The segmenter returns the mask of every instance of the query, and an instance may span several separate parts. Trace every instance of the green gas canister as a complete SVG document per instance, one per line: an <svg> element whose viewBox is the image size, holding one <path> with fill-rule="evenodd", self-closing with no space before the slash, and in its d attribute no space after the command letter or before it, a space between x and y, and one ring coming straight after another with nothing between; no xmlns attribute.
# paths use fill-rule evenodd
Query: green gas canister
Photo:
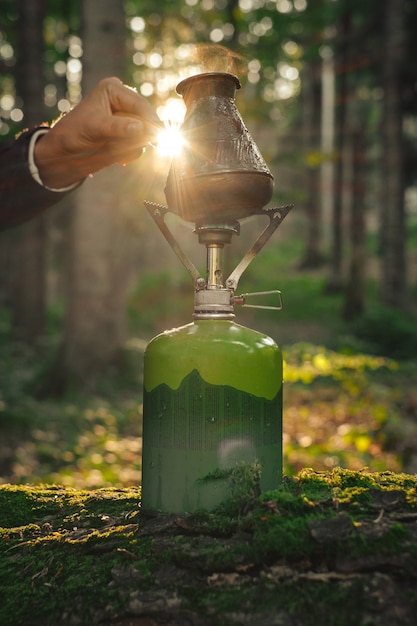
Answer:
<svg viewBox="0 0 417 626"><path fill-rule="evenodd" d="M203 319L159 334L149 344L145 353L143 447L142 470L143 474L142 505L144 509L171 512L188 512L203 508L211 510L229 495L231 471L239 464L259 464L261 491L276 488L280 483L282 471L282 355L277 345L270 337L226 319Z"/></svg>

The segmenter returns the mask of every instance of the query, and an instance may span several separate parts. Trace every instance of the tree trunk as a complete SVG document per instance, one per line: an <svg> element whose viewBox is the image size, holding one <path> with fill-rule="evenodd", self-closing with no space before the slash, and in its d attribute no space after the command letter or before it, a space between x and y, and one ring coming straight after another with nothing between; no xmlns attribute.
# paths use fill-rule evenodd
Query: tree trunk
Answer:
<svg viewBox="0 0 417 626"><path fill-rule="evenodd" d="M350 256L348 280L345 293L344 319L351 320L363 313L364 305L364 286L365 248L365 208L364 199L366 184L366 159L365 124L356 123L352 128L352 182L353 186L352 193L352 200L350 212Z"/></svg>
<svg viewBox="0 0 417 626"><path fill-rule="evenodd" d="M384 4L385 12L385 52L383 69L384 103L382 127L383 143L383 175L381 228L382 260L381 298L385 305L401 309L405 308L406 302L405 218L403 168L404 153L402 123L403 119L402 92L402 70L404 62L405 42L405 4L404 0L386 0Z"/></svg>
<svg viewBox="0 0 417 626"><path fill-rule="evenodd" d="M327 250L330 237L330 226L334 210L334 187L335 165L334 159L335 137L335 64L334 53L330 45L323 44L321 52L321 94L320 109L321 117L320 124L321 146L320 189L322 237L321 246Z"/></svg>
<svg viewBox="0 0 417 626"><path fill-rule="evenodd" d="M28 343L34 343L44 330L46 310L46 277L45 254L47 239L46 217L40 217L35 220L22 226L6 238L11 249L10 258L10 276L13 329L15 336ZM34 0L30 2L18 0L19 25L17 30L18 36L18 59L16 71L16 90L23 102L25 127L31 127L43 121L44 112L43 99L43 25L46 5L45 0Z"/></svg>
<svg viewBox="0 0 417 626"><path fill-rule="evenodd" d="M117 357L126 337L125 307L128 283L127 258L129 247L121 207L123 177L119 166L114 166L86 181L77 192L73 214L68 307L64 334L63 359L64 377L86 382L101 374ZM125 67L125 19L122 0L101 0L99 12L95 0L84 0L82 7L83 44L84 48L83 83L83 93L90 91L101 78L113 75L123 78Z"/></svg>
<svg viewBox="0 0 417 626"><path fill-rule="evenodd" d="M342 19L338 30L336 60L338 67L336 114L336 136L335 140L337 156L335 170L335 192L332 216L331 230L330 275L327 290L331 292L341 291L344 282L343 269L343 216L346 203L346 182L347 175L346 166L349 161L349 147L347 121L348 85L349 43L351 32L351 17L348 12Z"/></svg>
<svg viewBox="0 0 417 626"><path fill-rule="evenodd" d="M320 117L320 70L317 62L311 61L307 66L303 80L302 104L304 148L306 158L305 189L307 196L305 206L307 221L307 234L306 249L302 260L299 265L300 269L316 267L322 263L321 240L322 221L320 199L320 144L319 139Z"/></svg>

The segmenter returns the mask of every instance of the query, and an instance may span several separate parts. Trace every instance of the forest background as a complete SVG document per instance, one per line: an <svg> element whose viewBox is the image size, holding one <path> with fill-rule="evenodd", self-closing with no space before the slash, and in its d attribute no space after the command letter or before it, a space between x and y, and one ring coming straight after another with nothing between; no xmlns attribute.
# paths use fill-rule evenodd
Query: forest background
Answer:
<svg viewBox="0 0 417 626"><path fill-rule="evenodd" d="M342 467L417 471L416 311L417 263L417 85L416 46L417 8L412 0L192 0L180 1L62 0L0 0L0 133L4 138L66 112L104 76L117 75L151 100L162 117L170 104L179 109L175 88L180 79L196 71L233 71L243 84L237 95L237 107L275 177L274 204L293 202L296 206L242 279L242 292L281 288L286 308L280 313L237 311L239 322L270 334L283 348L285 365L284 436L285 472L292 473L307 465L320 469ZM192 283L143 208L144 200L165 203L163 191L170 161L154 150L147 150L140 160L127 167L115 167L96 175L43 217L0 235L0 482L56 482L78 486L127 485L140 483L142 358L147 341L160 331L192 320ZM232 268L245 252L261 225L262 218L249 218L227 253ZM204 265L203 250L196 244L190 225L173 223L174 231L188 253Z"/></svg>

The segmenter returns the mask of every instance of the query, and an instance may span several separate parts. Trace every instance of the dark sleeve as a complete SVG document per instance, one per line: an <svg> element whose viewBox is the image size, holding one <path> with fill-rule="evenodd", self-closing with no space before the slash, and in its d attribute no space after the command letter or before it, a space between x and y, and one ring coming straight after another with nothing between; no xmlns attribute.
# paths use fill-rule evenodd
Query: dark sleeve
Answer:
<svg viewBox="0 0 417 626"><path fill-rule="evenodd" d="M35 181L30 172L28 161L28 149L31 136L37 129L22 133L17 139L0 142L0 231L13 227L30 220L61 200L67 193L50 191Z"/></svg>

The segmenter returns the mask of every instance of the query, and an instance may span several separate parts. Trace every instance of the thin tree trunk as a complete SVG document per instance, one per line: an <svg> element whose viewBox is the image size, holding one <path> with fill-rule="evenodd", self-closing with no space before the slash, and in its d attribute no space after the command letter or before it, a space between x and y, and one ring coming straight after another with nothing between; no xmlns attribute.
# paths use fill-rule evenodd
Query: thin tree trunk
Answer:
<svg viewBox="0 0 417 626"><path fill-rule="evenodd" d="M324 45L321 55L322 59L321 72L321 100L320 104L321 118L320 128L321 140L321 149L322 159L320 171L320 189L321 211L322 233L322 246L327 249L329 243L332 217L334 212L334 188L335 166L333 155L335 146L335 63L333 50L329 46Z"/></svg>
<svg viewBox="0 0 417 626"><path fill-rule="evenodd" d="M40 217L16 230L8 239L8 245L12 248L10 256L11 300L14 336L28 343L34 343L44 330L46 311L46 278L45 251L47 240L46 217ZM18 58L16 76L16 89L23 102L25 126L31 127L43 121L44 110L43 99L43 25L46 7L45 0L34 0L30 2L18 0L19 23L18 28Z"/></svg>
<svg viewBox="0 0 417 626"><path fill-rule="evenodd" d="M299 265L300 269L316 267L322 263L321 245L322 241L322 220L320 200L319 169L320 159L316 159L320 153L319 133L320 123L320 84L319 79L320 71L317 63L311 62L306 69L303 81L302 107L303 111L303 126L304 148L307 164L305 176L305 190L307 195L305 206L307 221L307 233L306 248L304 256Z"/></svg>
<svg viewBox="0 0 417 626"><path fill-rule="evenodd" d="M365 207L364 200L366 181L366 157L365 124L355 124L352 131L352 201L350 213L349 238L350 242L350 256L348 280L345 293L344 319L351 320L363 313L364 307L365 281Z"/></svg>
<svg viewBox="0 0 417 626"><path fill-rule="evenodd" d="M121 208L121 201L123 177L120 166L114 166L86 181L77 192L73 214L68 309L65 327L63 351L63 365L66 377L80 379L86 382L101 374L117 357L126 337L125 309L129 275L127 270L129 245ZM125 67L125 19L122 0L101 0L99 11L96 0L84 0L82 8L83 44L84 48L83 67L83 93L89 92L102 77L114 75L123 78Z"/></svg>
<svg viewBox="0 0 417 626"><path fill-rule="evenodd" d="M406 305L406 288L405 223L403 164L404 155L402 123L402 69L404 61L405 43L405 27L404 23L405 11L405 0L384 0L385 16L385 53L383 71L384 95L384 104L382 128L383 142L383 174L381 230L382 260L381 298L386 306L403 309Z"/></svg>
<svg viewBox="0 0 417 626"><path fill-rule="evenodd" d="M348 144L347 114L348 102L348 68L350 31L351 21L350 16L348 12L342 19L338 32L339 45L336 54L337 72L338 76L337 83L336 122L336 148L337 156L335 170L335 194L333 208L331 228L330 275L327 287L328 292L337 292L342 290L344 281L343 270L343 217L346 195L346 166L348 162L349 149Z"/></svg>

